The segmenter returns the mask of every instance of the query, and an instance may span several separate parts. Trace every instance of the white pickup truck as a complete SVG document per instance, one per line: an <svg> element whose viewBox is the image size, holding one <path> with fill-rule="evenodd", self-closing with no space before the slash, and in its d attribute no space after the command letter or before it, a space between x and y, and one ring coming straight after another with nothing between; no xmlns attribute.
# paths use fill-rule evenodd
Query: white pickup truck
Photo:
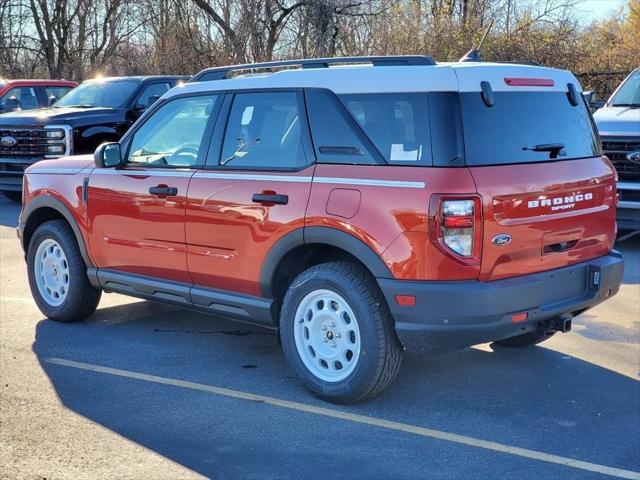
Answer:
<svg viewBox="0 0 640 480"><path fill-rule="evenodd" d="M603 152L614 164L619 176L618 189L620 197L617 213L618 228L622 230L640 230L640 67L631 73L614 92L602 108L598 109L593 115L600 134Z"/></svg>

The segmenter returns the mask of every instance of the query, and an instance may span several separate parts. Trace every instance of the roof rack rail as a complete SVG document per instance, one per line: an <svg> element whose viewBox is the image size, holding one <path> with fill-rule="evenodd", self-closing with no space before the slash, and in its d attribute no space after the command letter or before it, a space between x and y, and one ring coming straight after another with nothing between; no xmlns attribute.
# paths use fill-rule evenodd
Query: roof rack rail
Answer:
<svg viewBox="0 0 640 480"><path fill-rule="evenodd" d="M332 65L370 63L376 66L432 66L436 64L432 58L426 56L412 55L405 56L363 56L341 57L276 61L216 67L206 69L201 71L192 78L189 82L196 82L218 80L230 78L230 73L245 70L255 70L293 66L297 66L303 69L328 68Z"/></svg>

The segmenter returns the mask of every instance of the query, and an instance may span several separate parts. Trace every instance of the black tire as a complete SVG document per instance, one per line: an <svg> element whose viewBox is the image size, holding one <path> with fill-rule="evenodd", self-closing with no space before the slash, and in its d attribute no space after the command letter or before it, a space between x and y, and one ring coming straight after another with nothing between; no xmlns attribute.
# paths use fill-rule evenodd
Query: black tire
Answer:
<svg viewBox="0 0 640 480"><path fill-rule="evenodd" d="M61 322L69 322L82 320L91 315L96 309L101 296L101 291L93 287L88 280L86 265L82 258L80 250L73 232L66 222L62 220L53 220L41 224L35 231L29 243L27 258L28 277L32 295L40 311L49 319ZM35 256L39 245L47 239L51 239L58 243L64 252L67 260L69 272L69 285L66 296L61 304L56 306L49 304L39 291L35 278Z"/></svg>
<svg viewBox="0 0 640 480"><path fill-rule="evenodd" d="M289 364L312 394L326 401L341 404L355 403L375 396L391 383L397 374L401 365L403 349L396 335L392 316L376 282L364 268L356 264L347 262L331 262L312 267L301 273L292 283L287 291L283 302L280 320L280 333L283 350ZM313 374L305 365L296 346L294 330L296 310L303 299L310 293L317 290L329 290L338 294L343 298L356 316L361 339L360 354L353 371L345 378L339 381L326 381Z"/></svg>
<svg viewBox="0 0 640 480"><path fill-rule="evenodd" d="M2 190L2 194L9 199L14 202L21 203L22 199L22 192L18 191L8 191Z"/></svg>
<svg viewBox="0 0 640 480"><path fill-rule="evenodd" d="M528 333L494 342L496 344L502 346L513 348L519 348L531 346L541 343L552 337L557 332L548 330L541 328Z"/></svg>

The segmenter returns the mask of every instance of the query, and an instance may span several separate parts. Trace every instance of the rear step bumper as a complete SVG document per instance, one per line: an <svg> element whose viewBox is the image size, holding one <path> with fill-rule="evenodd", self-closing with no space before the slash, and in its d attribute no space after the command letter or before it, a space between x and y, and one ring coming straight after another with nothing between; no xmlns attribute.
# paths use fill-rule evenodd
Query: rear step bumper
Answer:
<svg viewBox="0 0 640 480"><path fill-rule="evenodd" d="M468 281L430 282L377 279L395 320L397 333L404 346L415 353L436 353L458 349L481 343L504 339L533 331L544 321L545 325L563 324L561 318L570 318L616 294L623 279L624 261L620 252L612 250L609 254L589 261L558 269L490 282ZM400 306L395 299L395 295L407 295L416 297L415 306ZM514 314L525 314L527 319L522 320L523 315L514 319Z"/></svg>

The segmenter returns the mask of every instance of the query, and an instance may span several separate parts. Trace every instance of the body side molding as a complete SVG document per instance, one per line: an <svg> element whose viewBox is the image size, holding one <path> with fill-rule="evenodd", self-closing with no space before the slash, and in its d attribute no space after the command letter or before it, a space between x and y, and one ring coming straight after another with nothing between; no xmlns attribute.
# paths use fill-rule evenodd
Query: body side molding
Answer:
<svg viewBox="0 0 640 480"><path fill-rule="evenodd" d="M89 268L87 273L93 285L108 292L116 292L143 299L152 300L197 310L203 312L259 325L264 327L275 328L271 311L272 300L226 291L194 286L188 283L171 281L113 270Z"/></svg>

